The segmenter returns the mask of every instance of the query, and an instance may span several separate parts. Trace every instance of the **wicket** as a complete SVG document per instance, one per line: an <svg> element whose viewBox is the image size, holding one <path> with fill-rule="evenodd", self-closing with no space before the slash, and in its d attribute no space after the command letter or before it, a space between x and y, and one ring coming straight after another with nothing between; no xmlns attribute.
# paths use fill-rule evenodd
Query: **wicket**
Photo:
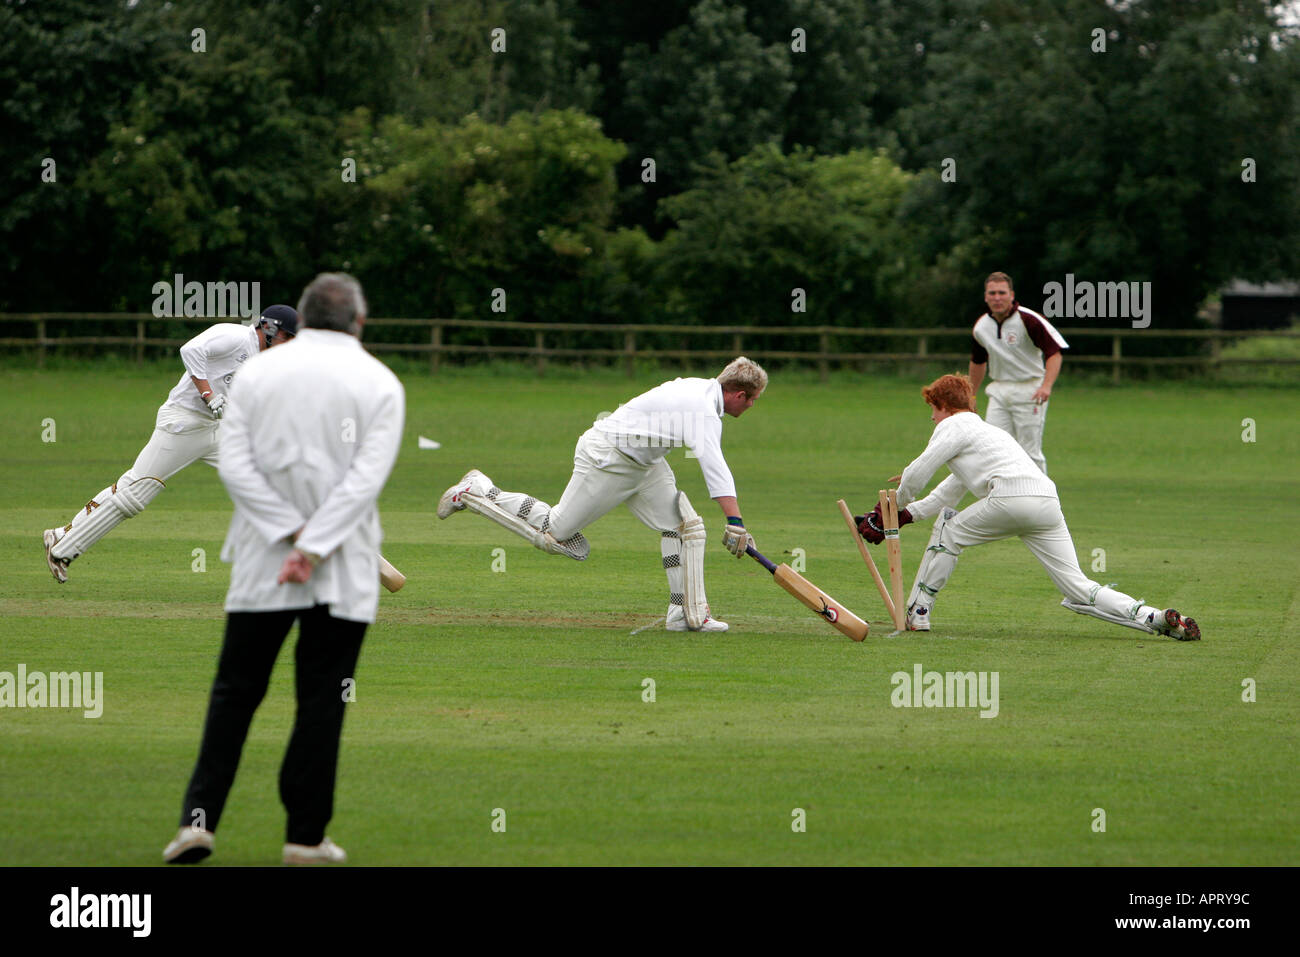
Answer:
<svg viewBox="0 0 1300 957"><path fill-rule="evenodd" d="M893 621L897 631L904 631L906 627L906 607L904 603L902 577L901 550L896 492L892 489L879 491L879 499L888 558L890 580L893 596Z"/></svg>

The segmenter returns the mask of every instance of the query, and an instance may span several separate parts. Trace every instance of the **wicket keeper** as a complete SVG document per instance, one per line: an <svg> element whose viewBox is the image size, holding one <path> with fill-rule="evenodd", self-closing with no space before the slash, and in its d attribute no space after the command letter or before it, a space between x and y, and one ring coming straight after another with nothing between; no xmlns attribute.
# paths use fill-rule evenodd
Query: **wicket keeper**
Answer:
<svg viewBox="0 0 1300 957"><path fill-rule="evenodd" d="M1055 486L1010 434L984 421L973 411L975 395L967 376L945 375L921 390L936 426L926 450L903 471L897 493L900 526L918 519L938 516L907 602L907 630L928 631L934 604L965 548L1017 536L1043 566L1064 597L1061 605L1071 610L1142 631L1167 635L1182 641L1198 640L1202 635L1196 622L1173 609L1161 610L1087 578L1080 569L1073 542L1061 510ZM863 537L874 544L884 539L879 507L858 526ZM951 472L928 496L917 498L937 469L946 464ZM955 507L969 489L979 500L959 512Z"/></svg>

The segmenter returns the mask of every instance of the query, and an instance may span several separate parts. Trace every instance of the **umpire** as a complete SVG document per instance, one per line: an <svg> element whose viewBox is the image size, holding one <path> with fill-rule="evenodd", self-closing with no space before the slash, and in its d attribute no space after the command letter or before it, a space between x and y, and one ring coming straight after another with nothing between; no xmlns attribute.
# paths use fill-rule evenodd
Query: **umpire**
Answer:
<svg viewBox="0 0 1300 957"><path fill-rule="evenodd" d="M219 473L235 506L221 558L234 563L226 602L227 624L197 761L185 796L178 835L163 852L167 863L195 863L209 855L254 712L264 696L275 659L295 619L300 625L295 654L296 717L279 776L280 797L288 813L283 862L297 864L343 862L347 855L324 834L332 813L338 751L345 706L367 624L374 622L378 601L378 552L382 536L377 500L397 458L405 413L404 389L391 371L362 348L359 338L367 310L360 285L350 275L325 273L307 286L297 307L303 325L294 341L249 360L235 381L220 440Z"/></svg>

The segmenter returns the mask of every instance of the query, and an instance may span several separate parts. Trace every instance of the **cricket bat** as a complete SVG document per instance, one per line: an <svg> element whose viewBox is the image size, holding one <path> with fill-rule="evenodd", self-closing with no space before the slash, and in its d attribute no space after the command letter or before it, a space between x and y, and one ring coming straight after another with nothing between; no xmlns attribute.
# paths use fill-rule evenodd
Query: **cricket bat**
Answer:
<svg viewBox="0 0 1300 957"><path fill-rule="evenodd" d="M407 578L381 555L379 555L379 578L382 585L391 593L399 591L404 585Z"/></svg>
<svg viewBox="0 0 1300 957"><path fill-rule="evenodd" d="M822 617L839 631L855 641L862 641L870 631L867 623L785 564L776 565L749 545L745 551L768 570L779 585L805 605Z"/></svg>

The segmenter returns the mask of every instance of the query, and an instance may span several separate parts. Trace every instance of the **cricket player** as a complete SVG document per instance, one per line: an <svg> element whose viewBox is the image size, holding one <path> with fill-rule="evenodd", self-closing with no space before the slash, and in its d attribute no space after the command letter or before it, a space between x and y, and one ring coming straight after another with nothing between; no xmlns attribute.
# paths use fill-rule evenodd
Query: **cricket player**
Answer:
<svg viewBox="0 0 1300 957"><path fill-rule="evenodd" d="M1044 474L1048 471L1041 446L1051 390L1061 369L1066 341L1044 316L1019 304L1015 299L1011 278L1006 273L994 272L985 281L985 301L989 311L974 324L969 376L976 395L987 369L989 373L987 421L1012 435Z"/></svg>
<svg viewBox="0 0 1300 957"><path fill-rule="evenodd" d="M249 357L294 338L298 328L298 313L288 305L273 305L266 309L254 324L220 323L210 327L181 346L180 353L185 372L158 411L153 435L130 469L86 503L64 527L44 530L44 544L48 568L57 582L67 582L69 564L125 519L138 515L164 487L171 476L200 459L212 466L217 465L218 424L228 407L228 392L236 371Z"/></svg>
<svg viewBox="0 0 1300 957"><path fill-rule="evenodd" d="M926 450L903 471L897 493L900 527L915 520L938 516L907 603L907 629L928 632L933 605L965 548L1017 536L1044 567L1064 598L1061 604L1070 610L1145 632L1167 635L1186 642L1202 637L1197 623L1172 609L1162 611L1118 591L1089 580L1081 571L1053 482L1035 464L1021 446L1004 431L984 421L974 412L974 388L966 376L944 375L921 391L936 425ZM878 508L859 525L860 532L873 544L884 540ZM951 472L928 496L916 499L937 469L946 464ZM968 489L979 500L959 512L955 507Z"/></svg>
<svg viewBox="0 0 1300 957"><path fill-rule="evenodd" d="M465 508L499 523L546 552L584 561L590 548L581 530L622 503L645 525L661 533L661 555L670 593L665 627L670 631L725 632L729 624L711 617L703 585L704 525L684 494L677 489L674 474L664 458L674 447L688 447L699 460L708 491L726 517L722 544L738 558L752 542L739 512L735 483L721 451L722 414L740 417L767 388L768 375L758 364L743 356L731 361L717 378L676 378L633 398L608 417L598 420L577 440L572 476L558 504L554 508L529 495L501 490L485 474L473 469L441 496L436 513L441 520Z"/></svg>

